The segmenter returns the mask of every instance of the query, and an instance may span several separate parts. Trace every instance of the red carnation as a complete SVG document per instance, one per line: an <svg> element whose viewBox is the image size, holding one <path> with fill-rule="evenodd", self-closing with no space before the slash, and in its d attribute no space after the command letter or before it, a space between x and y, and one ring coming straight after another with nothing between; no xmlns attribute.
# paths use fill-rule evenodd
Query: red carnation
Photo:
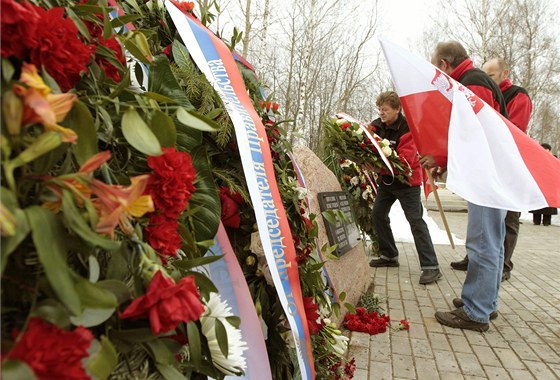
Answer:
<svg viewBox="0 0 560 380"><path fill-rule="evenodd" d="M197 321L205 310L200 300L200 295L196 287L193 275L183 277L177 284L170 278L164 276L160 270L154 276L148 288L146 294L136 299L126 308L124 312L119 314L120 319L132 318L135 319L145 317L149 317L152 332L155 334L165 333L174 329L182 322Z"/></svg>
<svg viewBox="0 0 560 380"><path fill-rule="evenodd" d="M91 36L97 43L113 51L117 60L124 65L126 60L123 54L121 45L113 35L107 39L103 39L103 30L101 26L93 22L86 22L86 26L87 26ZM120 82L120 70L104 57L98 56L95 61L104 69L106 76L116 82ZM99 19L103 21L103 16L100 9L99 14L96 14Z"/></svg>
<svg viewBox="0 0 560 380"><path fill-rule="evenodd" d="M222 208L221 219L224 226L235 228L239 228L240 223L240 219L239 206L243 204L244 201L240 194L236 192L232 192L229 188L225 187L221 187L219 193Z"/></svg>
<svg viewBox="0 0 560 380"><path fill-rule="evenodd" d="M175 0L171 0L171 1L179 10L185 14L189 13L193 13L192 12L194 8L194 2Z"/></svg>
<svg viewBox="0 0 560 380"><path fill-rule="evenodd" d="M89 356L87 351L93 339L91 331L81 326L72 331L66 331L53 324L46 322L36 317L30 320L27 329L15 346L6 356L10 359L19 360L26 363L31 368L38 379L53 379L86 380L90 378L83 367L83 359Z"/></svg>
<svg viewBox="0 0 560 380"><path fill-rule="evenodd" d="M41 19L41 27L37 32L37 43L30 53L30 62L39 67L44 67L49 74L53 77L60 87L63 92L70 90L80 79L80 74L87 71L87 67L93 56L95 48L93 45L85 45L78 37L78 31L72 20L64 17L64 8L57 7L47 10L37 7L36 9Z"/></svg>
<svg viewBox="0 0 560 380"><path fill-rule="evenodd" d="M148 165L154 171L150 178L148 186L148 192L152 197L156 210L170 218L178 218L181 213L185 210L195 188L193 183L196 178L196 173L192 163L191 156L185 152L178 152L173 148L163 148L164 155L156 156L152 156L148 157Z"/></svg>
<svg viewBox="0 0 560 380"><path fill-rule="evenodd" d="M2 0L1 5L2 11L0 16L1 20L1 41L0 45L2 57L6 57L14 56L20 59L27 57L32 47L37 46L37 38L36 33L40 18L36 10L38 7L26 1L19 3L13 0Z"/></svg>
<svg viewBox="0 0 560 380"><path fill-rule="evenodd" d="M145 228L148 244L162 255L162 260L165 265L167 257L177 257L177 252L181 247L181 237L178 232L178 223L177 219L169 218L162 214L152 214L150 217L150 225Z"/></svg>
<svg viewBox="0 0 560 380"><path fill-rule="evenodd" d="M320 314L318 312L318 305L313 301L313 297L303 297L303 301L307 322L309 330L311 334L315 334L319 332L319 331L323 326L323 320L321 323L317 323L317 321L320 317Z"/></svg>

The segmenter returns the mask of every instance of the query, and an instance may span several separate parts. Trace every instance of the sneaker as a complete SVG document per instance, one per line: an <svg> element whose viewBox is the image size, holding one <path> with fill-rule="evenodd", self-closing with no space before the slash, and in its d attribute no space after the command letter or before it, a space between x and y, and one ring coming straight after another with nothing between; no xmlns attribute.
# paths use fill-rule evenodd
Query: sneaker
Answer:
<svg viewBox="0 0 560 380"><path fill-rule="evenodd" d="M439 311L435 313L435 317L437 321L443 325L454 328L464 329L482 332L489 330L489 323L483 323L472 321L461 307L450 312L443 312Z"/></svg>
<svg viewBox="0 0 560 380"><path fill-rule="evenodd" d="M503 272L501 280L501 282L503 282L510 279L511 275L511 273L509 272Z"/></svg>
<svg viewBox="0 0 560 380"><path fill-rule="evenodd" d="M439 269L427 269L422 271L419 282L421 284L429 284L435 282L442 277L442 275Z"/></svg>
<svg viewBox="0 0 560 380"><path fill-rule="evenodd" d="M453 305L457 308L462 308L464 305L464 303L462 299L460 298L454 298L452 301ZM489 318L491 320L496 319L498 316L498 312L496 311L494 311L490 313Z"/></svg>
<svg viewBox="0 0 560 380"><path fill-rule="evenodd" d="M462 260L449 263L453 269L457 270L466 271L468 267L468 256L464 256L466 257Z"/></svg>
<svg viewBox="0 0 560 380"><path fill-rule="evenodd" d="M369 264L370 267L399 267L399 262L395 260L389 260L381 258L379 259L372 259Z"/></svg>

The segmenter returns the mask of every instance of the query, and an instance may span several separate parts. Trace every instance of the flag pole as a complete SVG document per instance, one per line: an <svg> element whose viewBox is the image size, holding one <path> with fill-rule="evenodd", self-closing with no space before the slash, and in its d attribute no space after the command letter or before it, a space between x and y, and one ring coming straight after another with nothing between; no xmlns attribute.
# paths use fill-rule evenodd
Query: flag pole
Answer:
<svg viewBox="0 0 560 380"><path fill-rule="evenodd" d="M431 171L427 169L426 171L428 176L428 181L432 188L439 212L446 230L448 238L450 242L452 249L455 249L455 246L451 232L449 227L447 221L439 196L437 189L435 185L433 177Z"/></svg>

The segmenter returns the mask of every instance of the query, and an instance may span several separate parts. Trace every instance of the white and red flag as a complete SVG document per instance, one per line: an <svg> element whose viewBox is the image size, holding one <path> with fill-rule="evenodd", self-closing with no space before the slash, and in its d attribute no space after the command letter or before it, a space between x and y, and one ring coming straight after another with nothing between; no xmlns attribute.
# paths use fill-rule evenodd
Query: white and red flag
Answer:
<svg viewBox="0 0 560 380"><path fill-rule="evenodd" d="M464 86L454 80L427 61L384 39L379 39L414 140L421 155L433 155L439 163L446 164L448 172L446 187L470 202L483 206L516 211L528 211L550 206L560 208L560 161Z"/></svg>

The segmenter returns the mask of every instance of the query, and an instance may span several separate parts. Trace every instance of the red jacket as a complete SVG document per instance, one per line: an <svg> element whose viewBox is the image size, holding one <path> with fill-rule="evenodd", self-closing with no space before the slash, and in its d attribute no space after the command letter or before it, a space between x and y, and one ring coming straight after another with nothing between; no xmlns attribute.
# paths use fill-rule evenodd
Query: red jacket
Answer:
<svg viewBox="0 0 560 380"><path fill-rule="evenodd" d="M521 130L526 133L528 126L533 106L531 101L526 91L522 87L513 85L509 78L507 78L498 85L504 96L510 121L514 124Z"/></svg>

